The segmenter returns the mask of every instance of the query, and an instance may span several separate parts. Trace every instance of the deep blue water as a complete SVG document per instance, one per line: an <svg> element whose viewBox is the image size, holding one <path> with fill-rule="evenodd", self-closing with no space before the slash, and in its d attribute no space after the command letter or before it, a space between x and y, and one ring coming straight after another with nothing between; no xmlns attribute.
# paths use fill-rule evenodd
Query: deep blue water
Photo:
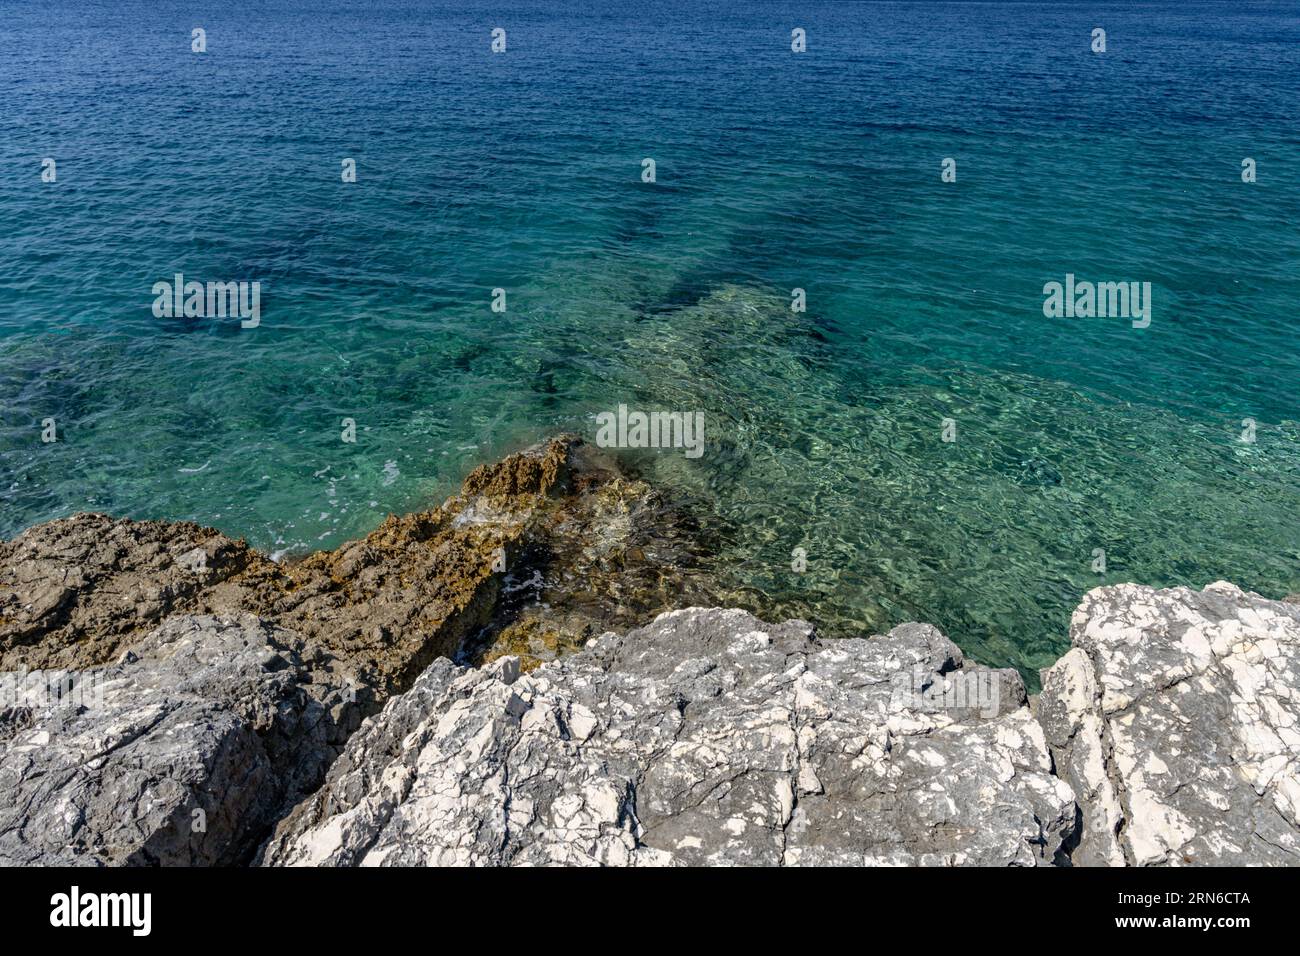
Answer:
<svg viewBox="0 0 1300 956"><path fill-rule="evenodd" d="M1274 597L1300 588L1300 368L1295 335L1300 275L1300 6L1277 3L734 3L158 2L49 2L0 7L0 536L75 510L203 521L276 552L331 547L397 512L437 502L472 466L564 429L595 437L595 414L618 406L705 412L706 454L631 452L628 459L693 508L721 539L718 574L776 616L799 613L843 634L915 618L935 622L980 659L1032 669L1055 658L1081 592L1114 580L1198 586L1222 577ZM227 319L154 317L152 286L179 271L196 280L260 280L262 323L254 330ZM1043 284L1066 277L1151 282L1152 323L1043 316ZM357 443L339 441L342 418L357 420ZM792 28L807 30L808 52L791 53ZM493 27L507 30L506 53L489 50ZM357 183L341 182L341 159L356 159ZM1094 26L1107 30L1105 54L1089 49ZM59 442L41 443L44 419L56 419ZM807 312L790 311L793 288L807 290ZM191 52L192 28L206 30L207 52ZM940 180L943 158L957 160L957 182ZM807 549L807 571L791 571L793 548ZM43 158L56 159L57 181L41 182ZM1257 182L1242 182L1243 158L1257 161ZM645 157L656 160L656 183L640 181ZM505 313L490 309L496 287L508 290Z"/></svg>

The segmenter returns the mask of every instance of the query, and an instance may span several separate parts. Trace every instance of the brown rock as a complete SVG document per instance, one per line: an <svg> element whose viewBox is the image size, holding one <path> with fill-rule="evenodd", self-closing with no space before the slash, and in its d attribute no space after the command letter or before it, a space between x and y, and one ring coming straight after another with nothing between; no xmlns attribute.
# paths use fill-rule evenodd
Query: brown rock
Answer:
<svg viewBox="0 0 1300 956"><path fill-rule="evenodd" d="M363 539L281 564L216 530L182 522L136 521L86 513L33 527L10 542L0 542L0 670L92 667L112 662L171 614L252 614L304 636L303 658L329 682L352 682L372 694L368 707L405 688L439 655L471 660L518 652L530 668L609 628L629 627L662 609L706 597L689 570L694 563L692 529L659 495L571 437L561 437L473 471L459 494L433 510L389 518Z"/></svg>

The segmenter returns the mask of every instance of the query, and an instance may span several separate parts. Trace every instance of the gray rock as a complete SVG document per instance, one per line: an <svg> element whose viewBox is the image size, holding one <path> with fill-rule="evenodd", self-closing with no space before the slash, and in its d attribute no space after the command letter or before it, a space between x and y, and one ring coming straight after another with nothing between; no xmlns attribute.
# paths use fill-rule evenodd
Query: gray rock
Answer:
<svg viewBox="0 0 1300 956"><path fill-rule="evenodd" d="M270 865L548 864L1041 864L1053 861L1070 839L1077 811L1069 787L1053 775L1043 732L1030 713L1017 675L964 667L961 651L932 627L907 624L881 637L821 643L802 621L769 626L742 611L690 609L661 615L650 625L623 635L605 634L580 651L522 675L513 657L476 671L439 660L354 735L321 789L284 819L261 856Z"/></svg>
<svg viewBox="0 0 1300 956"><path fill-rule="evenodd" d="M300 634L253 617L173 616L107 665L73 673L78 692L50 702L29 678L25 694L0 703L0 864L137 864L400 865L404 864L1137 865L1300 863L1300 608L1219 583L1200 591L1122 585L1091 591L1073 617L1073 649L1043 674L1043 691L1030 708L1018 674L968 665L957 647L933 627L911 623L870 639L821 641L799 620L771 626L739 610L676 610L624 635L609 633L525 675L514 655L474 669L440 658L364 723L329 659Z"/></svg>
<svg viewBox="0 0 1300 956"><path fill-rule="evenodd" d="M1186 588L1159 590L1128 584L1092 590L1071 619L1072 650L1044 673L1038 710L1059 771L1078 796L1085 824L1072 861L1082 865L1300 864L1300 606L1268 600L1220 581L1198 593Z"/></svg>
<svg viewBox="0 0 1300 956"><path fill-rule="evenodd" d="M251 618L180 617L171 618L109 666L69 674L61 696L46 693L48 674L11 672L0 677L7 692L0 713L0 864L135 864L208 865L247 862L272 825L292 805L316 787L352 727L353 707L343 693L308 683L299 668L298 636Z"/></svg>

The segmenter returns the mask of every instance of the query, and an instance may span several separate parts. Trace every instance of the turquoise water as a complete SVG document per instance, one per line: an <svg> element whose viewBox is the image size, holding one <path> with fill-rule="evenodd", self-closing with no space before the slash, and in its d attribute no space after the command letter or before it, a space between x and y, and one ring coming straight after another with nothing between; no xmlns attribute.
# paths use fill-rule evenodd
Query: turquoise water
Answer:
<svg viewBox="0 0 1300 956"><path fill-rule="evenodd" d="M1295 331L1300 282L1300 16L1293 4L594 3L572 11L533 1L484 8L450 3L294 4L56 3L5 9L0 36L0 536L75 510L204 521L274 552L331 547L396 513L440 501L472 466L564 429L595 438L595 415L618 405L705 413L706 453L627 452L627 460L692 508L720 543L715 569L727 589L771 615L800 614L841 635L917 618L937 623L978 659L1033 670L1062 651L1070 612L1085 589L1117 580L1199 586L1222 577L1274 597L1300 589L1300 371ZM179 272L196 279L261 281L262 322L154 317L152 285ZM1066 276L1152 283L1152 321L1044 318L1042 286ZM807 29L808 53L790 53L792 27ZM340 182L341 158L357 160L358 182ZM488 50L494 26L508 30L505 54ZM190 52L192 27L207 30L208 52ZM41 420L53 417L61 440L43 445ZM356 419L357 443L339 441L343 417ZM1107 29L1107 53L1088 49L1096 26ZM1257 160L1258 182L1242 183L1242 158ZM641 182L642 158L656 159L657 183ZM57 182L40 182L45 156L57 159ZM940 181L943 158L957 159L957 182ZM807 290L807 312L790 311L794 287ZM495 287L507 289L507 312L490 309ZM807 550L807 571L791 571L794 548Z"/></svg>

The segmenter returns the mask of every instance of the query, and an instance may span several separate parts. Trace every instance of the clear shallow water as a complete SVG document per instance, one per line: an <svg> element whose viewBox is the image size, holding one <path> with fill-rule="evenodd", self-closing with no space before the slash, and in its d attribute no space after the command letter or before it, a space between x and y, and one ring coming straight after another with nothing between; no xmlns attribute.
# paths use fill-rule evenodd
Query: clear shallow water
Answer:
<svg viewBox="0 0 1300 956"><path fill-rule="evenodd" d="M75 510L204 521L273 551L331 547L397 512L439 501L472 466L564 429L595 437L594 414L617 406L703 410L709 427L706 455L632 453L629 460L690 504L722 542L716 568L726 586L771 614L802 614L841 634L915 618L937 623L979 659L1036 669L1059 654L1079 594L1101 582L1201 585L1223 577L1275 597L1300 588L1300 375L1295 333L1300 277L1300 12L1285 4L595 4L567 12L539 2L484 8L450 3L279 3L61 3L5 10L0 41L0 536ZM154 319L151 286L180 270L189 278L262 281L262 327L242 331L235 320ZM1089 280L1150 280L1156 296L1150 329L1115 319L1044 319L1041 286L1069 271ZM791 27L808 29L809 53L789 53ZM508 29L507 54L488 52L491 27ZM40 444L42 418L57 419L62 441ZM1088 51L1093 26L1109 31L1105 56ZM191 27L207 29L208 53L189 52ZM42 157L58 159L58 183L40 183ZM342 157L357 158L358 183L340 183ZM958 183L940 183L940 160L957 158ZM342 417L357 419L358 443L338 440ZM1241 183L1242 157L1258 160L1259 182ZM789 311L791 288L808 290L808 312ZM639 182L645 156L657 159L658 184ZM488 308L496 286L509 290L505 315ZM807 549L808 571L790 571L792 548ZM957 442L940 441L942 418L957 420ZM1240 441L1246 417L1257 420L1257 442ZM1107 572L1092 571L1094 548L1106 549Z"/></svg>

